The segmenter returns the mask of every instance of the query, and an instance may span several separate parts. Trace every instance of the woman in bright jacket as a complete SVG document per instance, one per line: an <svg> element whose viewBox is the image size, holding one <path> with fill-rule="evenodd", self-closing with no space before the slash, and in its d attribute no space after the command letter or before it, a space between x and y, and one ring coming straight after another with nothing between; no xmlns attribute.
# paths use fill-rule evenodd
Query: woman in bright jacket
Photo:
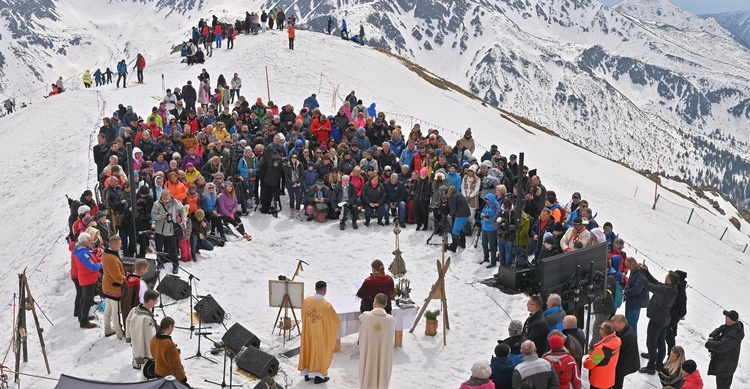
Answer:
<svg viewBox="0 0 750 389"><path fill-rule="evenodd" d="M318 143L322 144L327 142L329 135L331 131L331 124L327 117L321 114L319 117L311 122L310 128L310 132L315 136Z"/></svg>
<svg viewBox="0 0 750 389"><path fill-rule="evenodd" d="M488 363L484 362L477 362L472 366L470 379L463 383L461 385L459 389L495 389L494 382L489 379L492 372Z"/></svg>
<svg viewBox="0 0 750 389"><path fill-rule="evenodd" d="M568 351L564 346L564 341L561 336L554 334L549 339L550 351L544 354L543 358L551 364L558 377L560 388L571 389L580 389L581 385L580 374L576 360Z"/></svg>
<svg viewBox="0 0 750 389"><path fill-rule="evenodd" d="M485 207L481 210L480 220L482 228L482 238L483 260L480 264L487 262L491 262L486 268L492 268L496 266L497 254L497 241L496 237L497 233L497 229L493 224L497 212L499 208L494 195L495 194L489 193L485 196Z"/></svg>
<svg viewBox="0 0 750 389"><path fill-rule="evenodd" d="M80 306L78 312L78 317L80 328L85 329L97 328L96 324L90 322L91 318L89 312L94 298L95 288L102 266L100 261L101 249L94 251L91 237L88 233L82 232L79 236L73 252L76 260L75 267L77 271L78 282L81 289L80 298Z"/></svg>
<svg viewBox="0 0 750 389"><path fill-rule="evenodd" d="M82 78L85 88L90 88L92 83L92 76L90 72L90 70L86 70L83 74Z"/></svg>
<svg viewBox="0 0 750 389"><path fill-rule="evenodd" d="M222 238L225 236L221 221L221 217L218 206L218 197L216 185L210 182L205 185L204 193L201 196L201 207L204 211L206 219L211 222L212 227L210 233L215 235L217 228Z"/></svg>
<svg viewBox="0 0 750 389"><path fill-rule="evenodd" d="M187 188L183 183L179 181L179 177L177 173L171 171L168 175L168 180L164 188L170 189L172 195L178 202L182 203L187 196Z"/></svg>
<svg viewBox="0 0 750 389"><path fill-rule="evenodd" d="M218 207L220 216L223 223L233 225L243 236L246 240L250 241L252 238L245 232L244 227L237 212L238 204L233 185L231 181L227 181L223 192L218 196Z"/></svg>
<svg viewBox="0 0 750 389"><path fill-rule="evenodd" d="M161 321L157 333L150 341L150 349L154 362L154 374L158 377L174 376L177 380L187 385L187 380L185 372L180 359L180 351L171 338L171 334L174 330L175 321L170 317L164 317Z"/></svg>

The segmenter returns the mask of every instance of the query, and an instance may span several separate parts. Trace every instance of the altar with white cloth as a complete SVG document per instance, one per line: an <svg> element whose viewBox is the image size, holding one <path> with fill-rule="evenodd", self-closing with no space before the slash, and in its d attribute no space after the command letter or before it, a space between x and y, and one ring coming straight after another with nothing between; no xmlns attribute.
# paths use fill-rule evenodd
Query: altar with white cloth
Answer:
<svg viewBox="0 0 750 389"><path fill-rule="evenodd" d="M332 296L326 295L325 299L331 304L337 313L340 319L340 325L337 337L336 352L340 351L340 339L349 335L354 334L359 332L360 323L359 318L360 314L360 300L355 298L355 296ZM417 311L417 307L404 308L403 310L392 301L392 315L395 320L395 324L396 333L394 346L398 347L402 347L403 330L411 328L416 317Z"/></svg>

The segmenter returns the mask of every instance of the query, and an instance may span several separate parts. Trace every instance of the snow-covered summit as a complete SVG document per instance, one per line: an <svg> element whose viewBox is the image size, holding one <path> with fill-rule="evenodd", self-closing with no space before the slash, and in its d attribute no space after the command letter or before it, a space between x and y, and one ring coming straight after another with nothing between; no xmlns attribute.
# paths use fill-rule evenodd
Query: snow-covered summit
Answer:
<svg viewBox="0 0 750 389"><path fill-rule="evenodd" d="M642 21L648 22L652 22L675 27L682 29L702 31L723 37L729 36L728 32L720 24L713 20L701 18L679 7L667 0L625 0L611 7L616 11Z"/></svg>

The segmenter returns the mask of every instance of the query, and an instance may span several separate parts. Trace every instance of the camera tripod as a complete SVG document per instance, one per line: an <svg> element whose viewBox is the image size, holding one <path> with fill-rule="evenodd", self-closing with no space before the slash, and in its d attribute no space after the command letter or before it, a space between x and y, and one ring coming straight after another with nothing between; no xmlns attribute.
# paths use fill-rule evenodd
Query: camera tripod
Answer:
<svg viewBox="0 0 750 389"><path fill-rule="evenodd" d="M426 240L426 244L430 244L431 239L436 235L441 235L442 238L441 243L433 245L441 245L446 242L451 230L450 222L447 215L441 214L439 209L435 209L435 227L430 237Z"/></svg>

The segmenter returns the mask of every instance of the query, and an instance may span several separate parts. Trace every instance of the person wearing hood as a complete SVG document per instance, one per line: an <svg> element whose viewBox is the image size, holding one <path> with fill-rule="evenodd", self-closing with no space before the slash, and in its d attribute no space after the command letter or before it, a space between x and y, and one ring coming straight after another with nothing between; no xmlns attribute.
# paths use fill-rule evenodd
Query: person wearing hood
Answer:
<svg viewBox="0 0 750 389"><path fill-rule="evenodd" d="M463 137L461 139L463 142L465 148L469 150L470 150L471 154L474 154L476 146L475 145L474 139L472 137L472 132L471 128L468 128L465 132Z"/></svg>
<svg viewBox="0 0 750 389"><path fill-rule="evenodd" d="M542 239L542 249L538 252L539 256L537 262L543 259L557 255L562 253L555 237L552 233L546 231Z"/></svg>
<svg viewBox="0 0 750 389"><path fill-rule="evenodd" d="M480 214L480 221L482 228L482 238L483 260L480 264L487 262L490 262L487 268L492 268L496 266L497 256L497 229L494 224L495 216L499 208L494 195L495 194L489 193L484 197L485 201L485 205Z"/></svg>
<svg viewBox="0 0 750 389"><path fill-rule="evenodd" d="M136 147L132 149L133 170L135 172L140 171L141 167L144 162L143 156L143 152L140 148Z"/></svg>
<svg viewBox="0 0 750 389"><path fill-rule="evenodd" d="M90 70L86 69L82 76L82 81L84 85L85 88L90 88L92 83L92 76L90 72Z"/></svg>
<svg viewBox="0 0 750 389"><path fill-rule="evenodd" d="M77 288L80 287L80 293L76 293L76 302L80 303L74 313L77 313L80 328L85 329L97 328L96 324L89 322L95 318L89 312L94 298L95 288L99 278L100 271L102 268L100 257L102 254L102 249L94 249L91 237L87 232L81 232L73 249L74 264L77 274L78 283Z"/></svg>

